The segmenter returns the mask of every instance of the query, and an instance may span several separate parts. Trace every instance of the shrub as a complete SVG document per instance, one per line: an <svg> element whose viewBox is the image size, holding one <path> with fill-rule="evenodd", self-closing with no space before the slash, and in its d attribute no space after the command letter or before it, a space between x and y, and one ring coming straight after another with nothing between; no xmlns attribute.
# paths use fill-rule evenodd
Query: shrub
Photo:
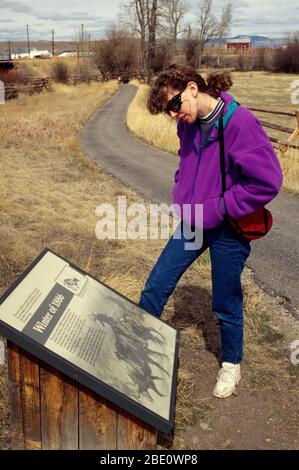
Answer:
<svg viewBox="0 0 299 470"><path fill-rule="evenodd" d="M222 53L221 55L220 53L220 61L219 65L218 67L218 63L216 67L223 68L236 68L236 65L238 57L237 55L233 54Z"/></svg>
<svg viewBox="0 0 299 470"><path fill-rule="evenodd" d="M198 39L194 38L190 38L185 41L184 45L184 49L186 60L186 64L195 68L198 68L199 64L199 56L198 58L199 50L199 43Z"/></svg>
<svg viewBox="0 0 299 470"><path fill-rule="evenodd" d="M254 69L260 71L265 70L266 66L266 62L265 49L261 48L256 53L254 60Z"/></svg>
<svg viewBox="0 0 299 470"><path fill-rule="evenodd" d="M30 81L30 76L24 73L14 69L9 69L11 70L0 70L0 80L4 82L6 84L10 84L14 83L23 84L28 83L29 79Z"/></svg>
<svg viewBox="0 0 299 470"><path fill-rule="evenodd" d="M24 61L17 61L14 70L16 70L23 75L25 75L30 78L34 78L35 77L39 78L40 76L39 72L36 71L31 65L29 61L28 61L30 65Z"/></svg>
<svg viewBox="0 0 299 470"><path fill-rule="evenodd" d="M280 48L275 51L274 60L274 71L278 72L287 73L299 73L299 34L294 34L294 36L289 38L287 46L284 48Z"/></svg>
<svg viewBox="0 0 299 470"><path fill-rule="evenodd" d="M170 45L166 43L157 48L155 52L155 55L152 61L152 68L154 73L157 73L161 71L168 64L172 62L173 54L173 53L172 49Z"/></svg>
<svg viewBox="0 0 299 470"><path fill-rule="evenodd" d="M239 54L237 57L236 61L235 70L238 71L248 71L253 70L254 66L254 57L248 54Z"/></svg>
<svg viewBox="0 0 299 470"><path fill-rule="evenodd" d="M263 71L268 71L273 70L273 53L270 51L263 48L261 48L256 51L256 53L254 57L254 62L253 66L254 70Z"/></svg>
<svg viewBox="0 0 299 470"><path fill-rule="evenodd" d="M94 59L95 65L101 70L104 80L112 76L119 75L125 72L129 73L138 67L138 57L139 43L132 33L123 29L119 29L115 26L111 26L106 32L105 39L99 41L95 44L94 49L95 54Z"/></svg>
<svg viewBox="0 0 299 470"><path fill-rule="evenodd" d="M209 68L216 68L217 66L218 60L217 56L210 54L206 54L202 56L201 65L206 67Z"/></svg>
<svg viewBox="0 0 299 470"><path fill-rule="evenodd" d="M51 77L58 82L65 83L68 81L70 75L69 68L66 63L62 60L59 60L53 64L51 72Z"/></svg>
<svg viewBox="0 0 299 470"><path fill-rule="evenodd" d="M86 63L79 63L81 64L77 65L74 71L75 74L78 78L79 82L90 83L91 81L91 71L89 65Z"/></svg>

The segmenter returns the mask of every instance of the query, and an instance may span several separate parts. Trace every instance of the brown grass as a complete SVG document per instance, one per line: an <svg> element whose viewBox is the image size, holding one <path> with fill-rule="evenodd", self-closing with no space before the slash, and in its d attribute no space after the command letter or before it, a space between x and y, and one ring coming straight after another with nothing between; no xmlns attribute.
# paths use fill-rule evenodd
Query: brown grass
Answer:
<svg viewBox="0 0 299 470"><path fill-rule="evenodd" d="M51 75L51 71L54 63L63 61L68 67L70 71L71 75L74 74L79 65L85 64L92 72L92 74L99 74L99 70L93 64L93 63L86 58L79 58L79 62L77 57L66 57L64 58L54 57L50 59L30 59L30 61L26 59L18 60L14 61L18 70L22 71L22 70L26 71L30 70L30 71L36 78L48 77Z"/></svg>

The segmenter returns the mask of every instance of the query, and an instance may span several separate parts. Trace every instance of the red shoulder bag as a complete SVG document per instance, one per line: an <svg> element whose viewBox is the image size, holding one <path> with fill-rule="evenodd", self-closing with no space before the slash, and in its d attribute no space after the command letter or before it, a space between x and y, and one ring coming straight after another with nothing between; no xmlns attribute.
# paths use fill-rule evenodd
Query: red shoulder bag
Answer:
<svg viewBox="0 0 299 470"><path fill-rule="evenodd" d="M271 212L264 207L262 207L250 214L237 219L234 219L226 213L225 217L236 232L241 236L246 239L252 240L261 238L269 232L273 223L273 218ZM222 198L226 190L225 163L224 131L223 130L223 115L222 112L219 121L219 132L220 154L220 158L222 182Z"/></svg>

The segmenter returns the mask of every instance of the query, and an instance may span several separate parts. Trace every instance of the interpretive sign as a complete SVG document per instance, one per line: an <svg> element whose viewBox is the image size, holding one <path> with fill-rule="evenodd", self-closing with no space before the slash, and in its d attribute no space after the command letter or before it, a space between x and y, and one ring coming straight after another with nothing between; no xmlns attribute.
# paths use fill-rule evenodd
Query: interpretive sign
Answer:
<svg viewBox="0 0 299 470"><path fill-rule="evenodd" d="M163 432L169 432L173 426L174 418L175 391L178 356L178 331L142 309L136 304L92 277L82 270L46 248L20 277L3 295L0 300L0 333L16 344L110 401Z"/></svg>

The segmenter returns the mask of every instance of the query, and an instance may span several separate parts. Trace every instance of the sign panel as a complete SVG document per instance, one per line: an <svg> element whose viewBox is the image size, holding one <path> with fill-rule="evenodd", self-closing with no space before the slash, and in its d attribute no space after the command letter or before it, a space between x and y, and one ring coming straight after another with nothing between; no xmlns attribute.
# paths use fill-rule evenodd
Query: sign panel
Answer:
<svg viewBox="0 0 299 470"><path fill-rule="evenodd" d="M173 426L176 374L178 355L178 331L146 312L134 303L46 248L16 282L0 299L0 333L23 348L127 411L164 432L169 432Z"/></svg>

